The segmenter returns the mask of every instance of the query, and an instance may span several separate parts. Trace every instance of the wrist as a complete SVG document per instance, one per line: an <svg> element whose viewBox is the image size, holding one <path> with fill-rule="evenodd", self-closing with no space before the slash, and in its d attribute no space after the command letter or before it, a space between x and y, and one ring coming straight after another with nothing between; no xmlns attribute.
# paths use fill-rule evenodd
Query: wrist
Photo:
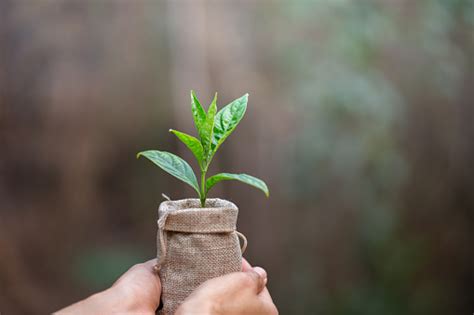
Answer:
<svg viewBox="0 0 474 315"><path fill-rule="evenodd" d="M106 313L109 308L114 305L114 311L117 304L113 294L112 294L107 290L100 292L94 294L78 302L60 310L53 314L99 314Z"/></svg>

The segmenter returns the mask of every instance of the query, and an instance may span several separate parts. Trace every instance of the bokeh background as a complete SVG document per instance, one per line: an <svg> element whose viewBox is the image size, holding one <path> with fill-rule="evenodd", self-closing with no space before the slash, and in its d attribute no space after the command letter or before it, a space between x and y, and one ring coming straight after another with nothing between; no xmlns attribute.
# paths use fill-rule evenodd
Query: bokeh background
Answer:
<svg viewBox="0 0 474 315"><path fill-rule="evenodd" d="M474 102L474 2L467 0L358 0L266 1L140 0L120 1L1 0L0 11L0 314L39 314L53 311L108 286L131 265L154 256L157 209L164 193L175 199L193 196L194 191L144 160L136 160L135 153L145 149L159 149L176 152L192 162L192 156L167 129L172 128L195 134L190 109L189 90L194 89L206 105L217 90L219 107L246 93L250 93L249 109L241 124L221 148L212 171L245 172L261 177L270 185L271 199L241 183L225 182L211 194L231 200L240 205L239 228L249 239L247 259L266 268L270 275L269 287L281 314L471 314L474 310Z"/></svg>

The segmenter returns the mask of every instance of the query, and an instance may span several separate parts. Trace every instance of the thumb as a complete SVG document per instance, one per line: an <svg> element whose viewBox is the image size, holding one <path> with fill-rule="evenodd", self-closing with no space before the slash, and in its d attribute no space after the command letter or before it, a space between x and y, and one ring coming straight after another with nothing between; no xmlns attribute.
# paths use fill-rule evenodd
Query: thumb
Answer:
<svg viewBox="0 0 474 315"><path fill-rule="evenodd" d="M256 293L258 294L263 290L266 285L267 281L267 274L265 270L263 268L259 267L253 267L253 268L244 272L247 276L247 278L250 278L252 283L251 284L255 289Z"/></svg>

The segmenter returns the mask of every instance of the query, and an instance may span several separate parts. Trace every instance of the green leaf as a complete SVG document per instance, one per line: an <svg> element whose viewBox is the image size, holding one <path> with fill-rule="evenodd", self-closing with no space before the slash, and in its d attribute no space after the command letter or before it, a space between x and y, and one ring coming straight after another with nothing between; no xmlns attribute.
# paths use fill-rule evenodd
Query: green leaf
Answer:
<svg viewBox="0 0 474 315"><path fill-rule="evenodd" d="M264 181L252 176L245 174L220 173L211 177L207 179L206 184L206 193L217 183L221 181L228 180L237 180L257 188L263 191L268 198L269 194L269 191L267 186Z"/></svg>
<svg viewBox="0 0 474 315"><path fill-rule="evenodd" d="M194 92L195 91L191 91L191 99L192 111L193 117L197 131L202 141L202 131L204 126L206 122L207 115L204 109L201 105Z"/></svg>
<svg viewBox="0 0 474 315"><path fill-rule="evenodd" d="M194 92L195 91L191 91L192 111L195 124L204 152L204 158L210 157L212 136L214 125L214 121L217 110L217 92L209 108L207 113L201 105Z"/></svg>
<svg viewBox="0 0 474 315"><path fill-rule="evenodd" d="M215 118L217 110L217 94L216 92L213 100L209 107L205 123L203 127L204 130L202 132L203 136L201 139L205 154L206 158L210 156L211 148L211 140L213 136L213 130L215 122Z"/></svg>
<svg viewBox="0 0 474 315"><path fill-rule="evenodd" d="M180 140L189 148L196 158L201 168L203 167L204 150L203 149L201 142L196 138L192 136L176 130L170 129L169 131L177 136L179 140Z"/></svg>
<svg viewBox="0 0 474 315"><path fill-rule="evenodd" d="M220 146L225 140L233 131L244 116L247 106L248 98L248 94L246 94L240 98L235 100L226 106L217 113L215 117L215 122L213 132L213 136L211 146L211 158Z"/></svg>
<svg viewBox="0 0 474 315"><path fill-rule="evenodd" d="M147 150L149 151L144 151L137 154L137 159L141 156L145 157L161 168L165 171L177 178L183 181L191 186L200 194L198 183L195 175L190 165L185 161L179 157L173 154L166 152L154 150Z"/></svg>

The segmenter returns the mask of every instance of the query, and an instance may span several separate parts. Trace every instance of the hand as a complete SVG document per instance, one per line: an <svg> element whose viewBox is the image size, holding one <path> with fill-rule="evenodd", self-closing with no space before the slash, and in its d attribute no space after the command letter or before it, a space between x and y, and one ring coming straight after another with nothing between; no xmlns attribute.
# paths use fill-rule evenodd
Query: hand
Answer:
<svg viewBox="0 0 474 315"><path fill-rule="evenodd" d="M154 314L160 303L161 287L160 279L153 270L153 268L157 261L154 259L144 263L133 266L114 283L111 288L99 293L95 294L84 300L76 303L55 313L57 314Z"/></svg>
<svg viewBox="0 0 474 315"><path fill-rule="evenodd" d="M226 314L231 315L236 314L240 315L251 314L273 315L279 314L266 288L267 276L263 269L258 267L252 268L248 262L243 259L243 272L239 272L209 280L202 285L185 301L176 314L190 314L209 315ZM147 262L133 266L114 283L111 288L93 295L85 300L76 303L55 313L57 314L154 314L160 303L161 283L153 268L156 263L156 258Z"/></svg>
<svg viewBox="0 0 474 315"><path fill-rule="evenodd" d="M252 268L248 262L243 259L243 272L237 272L209 280L204 283L193 292L183 303L178 309L175 315L254 315L277 315L278 311L266 287L267 277L266 271L259 267Z"/></svg>

